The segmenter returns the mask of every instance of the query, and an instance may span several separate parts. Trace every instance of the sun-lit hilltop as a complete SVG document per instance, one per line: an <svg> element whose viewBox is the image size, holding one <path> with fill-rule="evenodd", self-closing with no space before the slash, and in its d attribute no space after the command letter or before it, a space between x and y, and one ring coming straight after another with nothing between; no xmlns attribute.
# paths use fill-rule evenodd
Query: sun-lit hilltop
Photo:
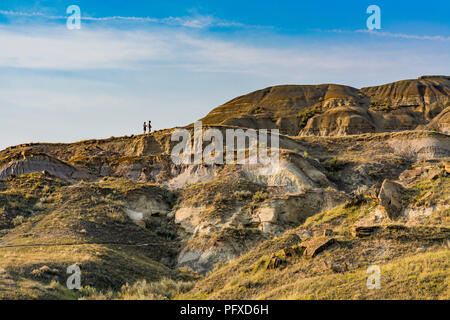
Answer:
<svg viewBox="0 0 450 320"><path fill-rule="evenodd" d="M419 126L427 124L446 108L450 103L450 78L445 76L425 76L415 80L405 80L379 86L358 89L346 86L333 84L313 85L290 85L270 87L234 99L215 109L202 119L205 123L229 125L253 128L278 128L283 132L290 135L339 135L384 132L415 129ZM445 118L441 127L438 123L436 128L441 128L445 132L449 133L448 118Z"/></svg>

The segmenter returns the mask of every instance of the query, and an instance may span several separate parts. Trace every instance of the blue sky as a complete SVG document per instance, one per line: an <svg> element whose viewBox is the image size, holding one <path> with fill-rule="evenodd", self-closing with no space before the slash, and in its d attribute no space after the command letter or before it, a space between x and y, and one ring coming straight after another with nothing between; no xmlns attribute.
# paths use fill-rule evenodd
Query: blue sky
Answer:
<svg viewBox="0 0 450 320"><path fill-rule="evenodd" d="M27 142L66 142L140 133L143 120L152 120L155 129L186 125L205 115L213 108L239 95L273 85L288 84L342 83L358 87L380 84L427 74L450 74L450 1L444 1L338 1L213 1L136 1L109 0L105 1L36 1L0 0L0 111L0 148ZM82 23L80 30L67 30L66 25L66 7L77 4L81 9ZM368 6L373 4L381 8L381 29L369 33L366 26Z"/></svg>

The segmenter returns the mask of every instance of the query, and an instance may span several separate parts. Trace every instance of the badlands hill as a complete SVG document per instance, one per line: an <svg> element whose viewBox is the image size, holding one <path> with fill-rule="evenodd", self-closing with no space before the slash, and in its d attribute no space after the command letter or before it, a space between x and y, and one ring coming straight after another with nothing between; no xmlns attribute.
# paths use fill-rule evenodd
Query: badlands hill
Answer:
<svg viewBox="0 0 450 320"><path fill-rule="evenodd" d="M415 80L405 80L379 86L358 89L346 86L333 84L301 86L292 85L271 87L236 98L213 110L202 121L208 124L218 124L252 128L279 128L283 133L291 135L340 135L364 133L374 133L404 130L412 130L427 124L447 108L450 104L450 77L442 76L425 76ZM450 130L448 118L442 118L440 122L434 124L434 128L446 133Z"/></svg>
<svg viewBox="0 0 450 320"><path fill-rule="evenodd" d="M237 98L215 109L202 120L209 128L280 128L280 166L268 174L263 167L247 165L175 165L170 159L172 129L141 135L64 144L27 144L11 147L0 152L0 298L109 299L115 298L170 299L174 298L215 299L388 299L406 298L423 299L449 299L450 183L450 138L449 133L450 77L428 76L360 90L338 85L272 87ZM82 291L72 291L65 288L67 266L78 264L82 271ZM368 290L366 269L372 265L380 266L382 289Z"/></svg>

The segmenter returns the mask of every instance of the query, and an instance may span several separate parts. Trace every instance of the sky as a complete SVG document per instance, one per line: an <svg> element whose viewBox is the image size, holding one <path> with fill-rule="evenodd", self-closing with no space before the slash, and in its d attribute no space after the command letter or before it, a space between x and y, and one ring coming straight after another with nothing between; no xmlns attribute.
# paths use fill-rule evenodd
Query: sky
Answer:
<svg viewBox="0 0 450 320"><path fill-rule="evenodd" d="M42 1L0 0L0 150L12 145L33 142L72 142L86 139L137 134L141 133L143 121L151 120L154 130L186 125L204 116L215 107L237 96L273 85L334 83L350 85L358 88L433 74L450 75L450 2L446 0L424 1L293 1L199 0L129 1L54 0ZM81 29L67 29L67 7L77 5L81 12ZM378 5L381 13L381 29L368 31L367 21L371 14L366 11L370 5Z"/></svg>

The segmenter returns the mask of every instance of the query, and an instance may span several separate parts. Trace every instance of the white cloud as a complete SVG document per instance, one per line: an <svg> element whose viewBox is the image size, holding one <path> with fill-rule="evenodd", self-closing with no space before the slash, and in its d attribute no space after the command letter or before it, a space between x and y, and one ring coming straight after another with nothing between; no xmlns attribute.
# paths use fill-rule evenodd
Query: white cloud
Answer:
<svg viewBox="0 0 450 320"><path fill-rule="evenodd" d="M172 16L164 18L143 17L129 16L118 16L98 17L81 15L81 21L105 22L124 21L139 23L148 23L172 26L180 26L182 27L198 29L214 27L222 27L226 28L233 27L237 27L241 28L248 27L256 27L261 28L258 26L249 26L238 22L219 19L212 16L199 15L192 17L172 17ZM40 12L27 12L0 10L0 15L15 17L43 18L49 20L62 20L67 19L68 16L54 15L45 14Z"/></svg>
<svg viewBox="0 0 450 320"><path fill-rule="evenodd" d="M37 69L71 71L84 70L104 70L111 69L129 71L142 71L155 72L155 69L170 68L205 73L227 73L248 74L270 78L274 82L289 82L336 81L355 85L355 78L368 82L366 76L380 78L380 82L386 75L398 73L393 80L400 78L402 74L441 73L449 73L450 56L441 49L437 50L432 46L418 48L416 43L405 41L402 45L390 44L380 38L380 43L375 46L370 42L325 41L321 44L312 44L306 40L293 36L274 45L254 44L236 37L232 39L220 38L212 33L201 31L165 28L153 28L126 30L111 28L107 29L92 26L76 30L67 30L63 24L44 27L31 26L0 26L0 41L3 45L0 51L0 67L7 68ZM439 42L441 46L448 46L447 42Z"/></svg>
<svg viewBox="0 0 450 320"><path fill-rule="evenodd" d="M378 36L383 37L398 38L412 40L420 40L441 41L450 41L450 37L448 36L434 35L417 35L401 33L394 33L381 31L361 30L356 30L355 32L363 33L367 33L369 34Z"/></svg>
<svg viewBox="0 0 450 320"><path fill-rule="evenodd" d="M9 67L39 69L64 70L95 69L129 69L137 66L138 62L144 60L156 60L160 57L166 57L171 55L170 45L158 36L149 34L142 36L137 33L114 31L93 31L83 30L71 31L57 27L53 29L38 30L32 28L28 31L6 28L0 29L0 41L3 45L0 54L0 67Z"/></svg>
<svg viewBox="0 0 450 320"><path fill-rule="evenodd" d="M230 40L221 39L204 32L187 32L183 30L151 29L144 31L93 28L71 31L59 26L43 28L17 28L11 27L0 28L0 41L3 45L0 55L0 67L7 68L37 69L71 71L84 70L103 70L107 69L154 72L154 68L177 68L193 72L250 74L265 77L284 82L301 81L310 82L320 78L331 81L335 79L345 83L349 76L362 78L365 73L377 75L395 73L402 74L410 70L416 70L417 74L434 72L449 73L450 56L431 47L419 48L405 44L400 47L383 44L375 49L371 46L358 43L351 44L345 43L330 45L313 46L300 39L295 39L281 43L277 47L256 45L236 39Z"/></svg>
<svg viewBox="0 0 450 320"><path fill-rule="evenodd" d="M332 29L326 30L318 29L314 29L314 31L319 32L335 33L342 34L349 34L356 33L373 35L381 37L390 38L394 38L410 40L417 40L438 41L450 41L450 37L441 35L419 35L403 33L396 33L384 31L374 30L362 29L354 30Z"/></svg>

